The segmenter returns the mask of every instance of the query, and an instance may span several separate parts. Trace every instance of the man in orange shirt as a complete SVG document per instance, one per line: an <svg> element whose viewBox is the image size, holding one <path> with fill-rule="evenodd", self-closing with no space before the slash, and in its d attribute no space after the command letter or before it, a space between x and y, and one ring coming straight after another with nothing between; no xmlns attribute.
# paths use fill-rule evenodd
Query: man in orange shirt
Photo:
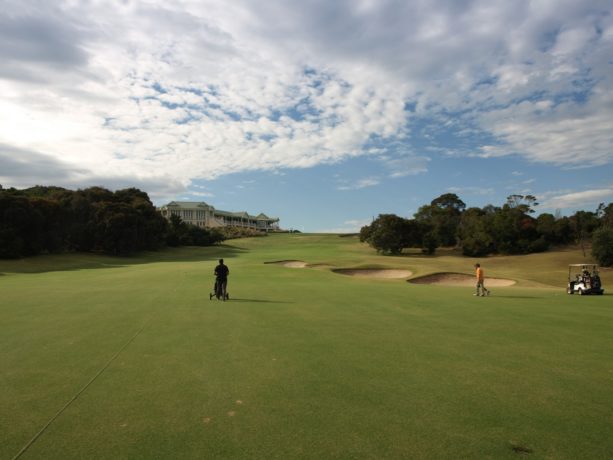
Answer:
<svg viewBox="0 0 613 460"><path fill-rule="evenodd" d="M490 295L490 291L484 286L484 273L479 263L475 264L477 282L476 285L476 292L475 296L483 296Z"/></svg>

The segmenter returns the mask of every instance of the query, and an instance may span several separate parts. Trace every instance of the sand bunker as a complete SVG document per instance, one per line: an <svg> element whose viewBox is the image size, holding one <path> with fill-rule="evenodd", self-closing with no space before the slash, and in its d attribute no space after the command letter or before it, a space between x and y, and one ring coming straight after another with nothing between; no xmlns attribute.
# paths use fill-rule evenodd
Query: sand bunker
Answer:
<svg viewBox="0 0 613 460"><path fill-rule="evenodd" d="M386 279L405 279L411 276L412 272L407 270L393 269L335 269L334 272L345 275L357 277L371 278Z"/></svg>
<svg viewBox="0 0 613 460"><path fill-rule="evenodd" d="M456 286L475 286L475 277L472 275L457 273L437 273L435 274L429 275L409 280L410 283L419 284L437 285ZM493 278L489 278L485 277L485 287L497 287L510 286L516 284L516 281L507 279Z"/></svg>
<svg viewBox="0 0 613 460"><path fill-rule="evenodd" d="M267 264L275 264L291 268L304 268L308 266L307 262L296 260L281 260L283 261L264 262Z"/></svg>

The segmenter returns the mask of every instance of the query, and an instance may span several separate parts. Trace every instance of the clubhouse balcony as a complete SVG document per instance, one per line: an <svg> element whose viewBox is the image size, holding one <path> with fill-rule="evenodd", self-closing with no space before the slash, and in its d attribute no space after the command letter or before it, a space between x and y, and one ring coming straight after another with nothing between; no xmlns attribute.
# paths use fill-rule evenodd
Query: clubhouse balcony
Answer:
<svg viewBox="0 0 613 460"><path fill-rule="evenodd" d="M269 217L263 213L256 216L251 215L246 212L232 212L217 210L212 206L204 202L194 202L172 201L158 209L162 216L169 220L173 214L180 217L182 221L196 226L205 228L238 227L247 228L266 232L279 230L279 219Z"/></svg>

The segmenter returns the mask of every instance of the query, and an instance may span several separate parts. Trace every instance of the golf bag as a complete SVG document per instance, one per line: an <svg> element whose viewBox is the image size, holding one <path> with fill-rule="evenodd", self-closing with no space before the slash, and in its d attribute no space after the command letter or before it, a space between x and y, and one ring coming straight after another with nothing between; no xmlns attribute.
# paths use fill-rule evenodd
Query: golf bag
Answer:
<svg viewBox="0 0 613 460"><path fill-rule="evenodd" d="M224 297L223 290L223 283L220 279L216 279L214 284L213 293L210 293L210 299L211 301L213 297L215 297L219 300L229 300L229 294L226 290L225 296Z"/></svg>

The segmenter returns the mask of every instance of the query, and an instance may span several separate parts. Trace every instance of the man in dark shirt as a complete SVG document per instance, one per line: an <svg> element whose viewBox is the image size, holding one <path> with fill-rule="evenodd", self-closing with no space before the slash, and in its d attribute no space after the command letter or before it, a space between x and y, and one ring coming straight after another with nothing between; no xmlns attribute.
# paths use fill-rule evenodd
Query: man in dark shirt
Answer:
<svg viewBox="0 0 613 460"><path fill-rule="evenodd" d="M215 268L214 273L216 277L216 280L215 287L216 285L215 294L219 300L221 296L224 301L228 298L227 289L227 280L229 273L229 269L224 263L224 259L219 259L219 264Z"/></svg>

